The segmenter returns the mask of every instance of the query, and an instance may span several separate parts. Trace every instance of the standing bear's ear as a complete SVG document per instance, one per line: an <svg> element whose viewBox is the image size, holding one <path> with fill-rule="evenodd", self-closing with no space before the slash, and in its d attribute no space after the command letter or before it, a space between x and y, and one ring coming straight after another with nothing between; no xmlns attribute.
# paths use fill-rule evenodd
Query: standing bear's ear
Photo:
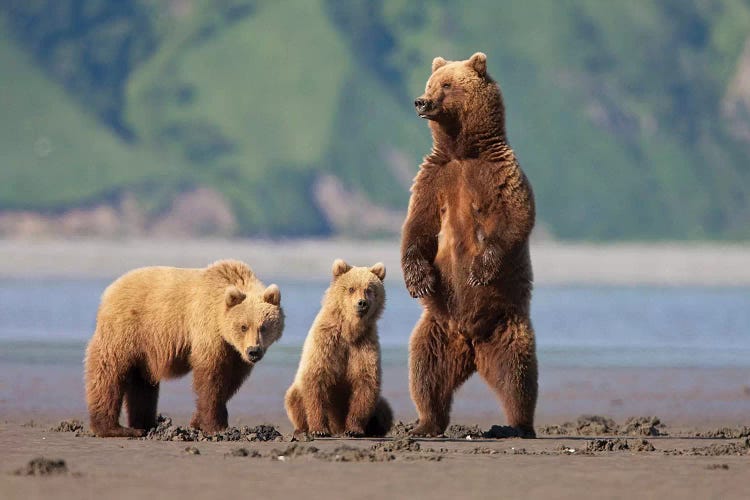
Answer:
<svg viewBox="0 0 750 500"><path fill-rule="evenodd" d="M227 307L231 308L243 302L246 298L246 294L240 291L236 286L232 285L227 288L225 294L225 299Z"/></svg>
<svg viewBox="0 0 750 500"><path fill-rule="evenodd" d="M353 267L341 259L337 259L333 262L332 271L333 277L336 278L350 270Z"/></svg>
<svg viewBox="0 0 750 500"><path fill-rule="evenodd" d="M368 269L374 274L382 281L384 280L386 274L386 270L384 264L380 261Z"/></svg>
<svg viewBox="0 0 750 500"><path fill-rule="evenodd" d="M275 284L272 284L266 288L263 295L263 300L267 303L276 306L280 305L281 296L279 287Z"/></svg>
<svg viewBox="0 0 750 500"><path fill-rule="evenodd" d="M474 69L480 77L485 77L487 73L487 68L486 55L481 52L475 52L468 61L468 65Z"/></svg>
<svg viewBox="0 0 750 500"><path fill-rule="evenodd" d="M433 73L438 69L446 65L448 63L447 62L444 58L440 57L436 57L433 59L432 66L432 73Z"/></svg>

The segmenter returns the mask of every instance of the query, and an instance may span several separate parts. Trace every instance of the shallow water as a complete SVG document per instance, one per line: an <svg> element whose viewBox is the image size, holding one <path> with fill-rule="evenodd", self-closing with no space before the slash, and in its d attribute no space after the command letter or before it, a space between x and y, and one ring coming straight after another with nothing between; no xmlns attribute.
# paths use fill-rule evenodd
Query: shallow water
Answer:
<svg viewBox="0 0 750 500"><path fill-rule="evenodd" d="M540 376L539 421L555 422L584 413L602 413L617 417L654 414L673 420L734 422L750 413L750 288L538 287L533 298L532 313L538 341ZM83 352L94 327L99 297L109 282L98 280L0 280L0 416L36 415L84 416L86 411L83 390ZM281 283L282 299L287 319L283 340L273 347L230 403L230 417L240 415L255 421L278 421L283 412L283 395L294 376L302 342L318 308L327 283ZM383 348L383 391L400 419L415 418L408 390L407 347L409 334L421 311L418 303L409 297L401 283L387 282L388 304L379 326ZM474 377L457 392L452 414L456 420L503 422L495 396L479 377ZM161 384L159 410L188 416L194 405L190 376Z"/></svg>
<svg viewBox="0 0 750 500"><path fill-rule="evenodd" d="M537 337L540 360L543 365L585 367L750 367L750 289L740 288L571 287L538 287L532 302L532 316ZM108 282L99 280L27 281L0 281L0 363L38 363L51 364L80 363L85 343L93 331L99 298ZM327 283L282 283L282 301L287 319L284 337L269 353L268 362L295 363L299 349L316 314ZM405 359L409 335L420 314L420 305L408 296L401 283L387 283L387 305L379 326L385 364L400 363Z"/></svg>

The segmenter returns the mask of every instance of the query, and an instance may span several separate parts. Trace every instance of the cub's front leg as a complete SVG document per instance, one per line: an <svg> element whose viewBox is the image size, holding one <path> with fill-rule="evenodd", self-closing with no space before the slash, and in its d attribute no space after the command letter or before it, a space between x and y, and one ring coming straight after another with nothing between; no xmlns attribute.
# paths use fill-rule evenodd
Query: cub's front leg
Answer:
<svg viewBox="0 0 750 500"><path fill-rule="evenodd" d="M354 437L361 437L365 435L365 430L374 412L379 399L380 385L380 371L379 352L376 345L366 345L350 356L347 374L348 381L352 389L346 418L344 431L347 436Z"/></svg>

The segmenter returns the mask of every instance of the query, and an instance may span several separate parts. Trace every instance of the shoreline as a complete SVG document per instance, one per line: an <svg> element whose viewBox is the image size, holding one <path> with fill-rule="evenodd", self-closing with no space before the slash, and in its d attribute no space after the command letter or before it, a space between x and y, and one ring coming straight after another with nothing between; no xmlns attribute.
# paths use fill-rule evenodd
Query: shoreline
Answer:
<svg viewBox="0 0 750 500"><path fill-rule="evenodd" d="M0 240L0 279L111 279L137 267L160 265L183 267L203 267L216 260L232 258L246 261L260 276L291 280L328 280L332 261L338 257L359 265L384 262L390 276L401 280L399 241L363 241L331 239L323 240L219 240L215 239L181 240L136 239L120 240L41 240ZM613 244L538 242L531 245L535 283L542 285L687 286L732 287L750 286L750 244L708 243L619 243Z"/></svg>

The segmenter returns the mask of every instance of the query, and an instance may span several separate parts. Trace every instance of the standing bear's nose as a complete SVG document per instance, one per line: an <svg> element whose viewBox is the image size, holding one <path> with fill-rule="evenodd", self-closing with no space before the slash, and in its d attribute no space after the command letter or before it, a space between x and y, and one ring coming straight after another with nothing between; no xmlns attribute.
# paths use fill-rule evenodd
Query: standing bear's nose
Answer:
<svg viewBox="0 0 750 500"><path fill-rule="evenodd" d="M426 99L422 98L417 98L414 102L415 107L417 112L422 113L427 112L430 106L430 102Z"/></svg>

